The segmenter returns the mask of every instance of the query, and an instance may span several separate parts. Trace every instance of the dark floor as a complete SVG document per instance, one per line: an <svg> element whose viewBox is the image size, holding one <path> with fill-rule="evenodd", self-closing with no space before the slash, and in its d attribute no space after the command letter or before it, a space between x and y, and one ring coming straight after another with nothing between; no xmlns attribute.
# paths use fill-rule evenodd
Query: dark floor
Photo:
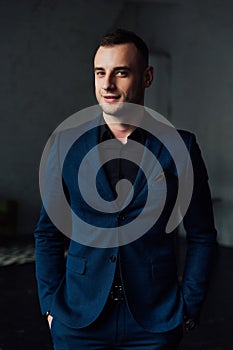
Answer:
<svg viewBox="0 0 233 350"><path fill-rule="evenodd" d="M16 264L0 267L0 350L52 350L50 335L45 321L41 316L38 303L33 261L29 263ZM207 301L204 307L202 315L201 326L196 330L189 334L185 335L181 346L181 350L203 349L204 350L233 350L233 249L221 247L219 247L218 261L213 276ZM183 242L181 245L181 255L183 250Z"/></svg>

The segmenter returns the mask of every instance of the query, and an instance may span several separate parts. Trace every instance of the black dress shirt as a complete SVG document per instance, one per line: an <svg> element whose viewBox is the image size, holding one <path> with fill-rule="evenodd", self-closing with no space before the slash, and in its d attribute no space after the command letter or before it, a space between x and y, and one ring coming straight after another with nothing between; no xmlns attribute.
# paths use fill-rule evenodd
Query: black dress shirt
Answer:
<svg viewBox="0 0 233 350"><path fill-rule="evenodd" d="M140 161L142 156L143 148L139 149L135 144L128 142L125 144L115 138L107 125L108 124L101 124L99 131L99 143L103 143L103 142L108 140L112 140L113 142L106 144L102 144L100 148L100 158L102 163L109 182L111 186L120 211L123 203L127 196L128 192L128 188L118 188L118 194L121 193L121 196L118 197L116 189L116 184L122 179L126 179L130 181L132 186L136 178L139 167ZM143 145L145 144L146 136L146 131L138 127L129 135L128 139L135 141ZM120 272L120 262L118 257L117 262L117 266L114 280L113 285L122 285L121 281ZM137 163L130 161L129 159L133 151L136 155ZM112 160L107 161L110 157Z"/></svg>
<svg viewBox="0 0 233 350"><path fill-rule="evenodd" d="M100 126L99 139L99 143L109 140L113 140L112 144L103 145L100 149L100 157L106 174L109 182L112 188L115 197L117 197L116 184L122 179L127 179L133 184L136 178L139 167L135 162L129 160L133 152L135 153L134 160L136 155L137 162L139 165L142 155L143 147L141 150L132 143L128 143L124 144L120 141L116 139L110 130L106 123ZM128 139L135 141L143 145L145 144L146 132L142 129L138 127L129 135ZM119 203L119 209L121 208L120 205L122 203ZM107 161L110 157L111 161ZM127 193L126 194L122 197L126 197Z"/></svg>

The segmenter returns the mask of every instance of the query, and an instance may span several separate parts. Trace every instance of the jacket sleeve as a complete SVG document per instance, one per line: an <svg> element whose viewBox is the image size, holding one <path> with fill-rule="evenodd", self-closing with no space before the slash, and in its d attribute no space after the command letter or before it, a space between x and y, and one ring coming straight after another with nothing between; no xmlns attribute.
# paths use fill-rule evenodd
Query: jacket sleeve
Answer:
<svg viewBox="0 0 233 350"><path fill-rule="evenodd" d="M62 232L55 226L48 213L59 209L56 203L60 202L61 191L58 189L62 180L61 176L59 154L59 139L57 136L46 160L45 171L40 175L43 176L43 181L40 179L41 188L43 204L38 223L34 235L35 239L36 261L36 274L38 289L39 299L42 313L44 314L51 309L51 305L54 294L61 282L63 278L65 270L65 254L66 238Z"/></svg>
<svg viewBox="0 0 233 350"><path fill-rule="evenodd" d="M59 232L55 226L51 222L43 206L42 208L38 224L35 233L36 261L36 274L38 289L39 298L42 314L44 314L51 309L51 305L54 293L60 284L63 278L65 270L65 238L63 234Z"/></svg>
<svg viewBox="0 0 233 350"><path fill-rule="evenodd" d="M187 242L187 251L182 283L182 290L186 309L185 311L187 316L198 320L200 316L201 307L206 295L210 273L213 265L216 254L216 232L214 222L211 198L208 182L208 177L205 165L201 155L201 152L196 142L194 134L191 137L189 144L189 149L192 163L194 179L193 190L190 204L183 220L184 227L186 232Z"/></svg>

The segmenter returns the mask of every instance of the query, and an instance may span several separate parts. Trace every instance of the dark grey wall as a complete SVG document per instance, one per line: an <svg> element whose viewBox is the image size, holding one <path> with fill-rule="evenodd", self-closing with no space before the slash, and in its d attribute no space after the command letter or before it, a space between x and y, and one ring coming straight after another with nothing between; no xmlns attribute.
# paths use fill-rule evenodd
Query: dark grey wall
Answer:
<svg viewBox="0 0 233 350"><path fill-rule="evenodd" d="M233 225L233 144L232 140L233 130L233 24L232 18L233 4L231 0L175 0L145 1L127 1L123 12L119 15L117 23L130 29L140 32L148 43L152 51L159 52L165 52L169 55L171 63L171 110L169 118L176 127L190 130L196 134L208 169L213 197L221 201L215 203L214 207L220 243L233 246L233 237L232 233Z"/></svg>
<svg viewBox="0 0 233 350"><path fill-rule="evenodd" d="M1 145L0 150L1 169L0 174L0 198L9 198L17 201L19 205L19 211L17 229L17 234L29 234L33 232L40 208L40 198L38 184L38 171L41 154L46 141L51 131L66 118L80 109L96 103L93 96L92 75L92 58L93 50L97 44L97 39L110 28L122 5L122 1L112 1L110 9L108 1L56 0L14 0L8 1L0 0L0 77L1 81L0 94L1 105L0 114L1 121L0 134Z"/></svg>

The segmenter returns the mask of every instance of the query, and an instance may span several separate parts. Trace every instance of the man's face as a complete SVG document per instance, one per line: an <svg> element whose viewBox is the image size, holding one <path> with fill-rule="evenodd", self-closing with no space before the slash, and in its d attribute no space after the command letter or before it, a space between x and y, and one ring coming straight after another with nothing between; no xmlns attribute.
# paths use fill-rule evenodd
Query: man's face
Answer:
<svg viewBox="0 0 233 350"><path fill-rule="evenodd" d="M140 56L134 44L130 43L126 44L120 44L109 47L100 46L96 53L94 61L95 81L95 91L97 100L105 113L112 115L117 115L122 108L122 102L134 103L143 105L144 101L144 92L146 85L145 78L146 72L142 68Z"/></svg>

